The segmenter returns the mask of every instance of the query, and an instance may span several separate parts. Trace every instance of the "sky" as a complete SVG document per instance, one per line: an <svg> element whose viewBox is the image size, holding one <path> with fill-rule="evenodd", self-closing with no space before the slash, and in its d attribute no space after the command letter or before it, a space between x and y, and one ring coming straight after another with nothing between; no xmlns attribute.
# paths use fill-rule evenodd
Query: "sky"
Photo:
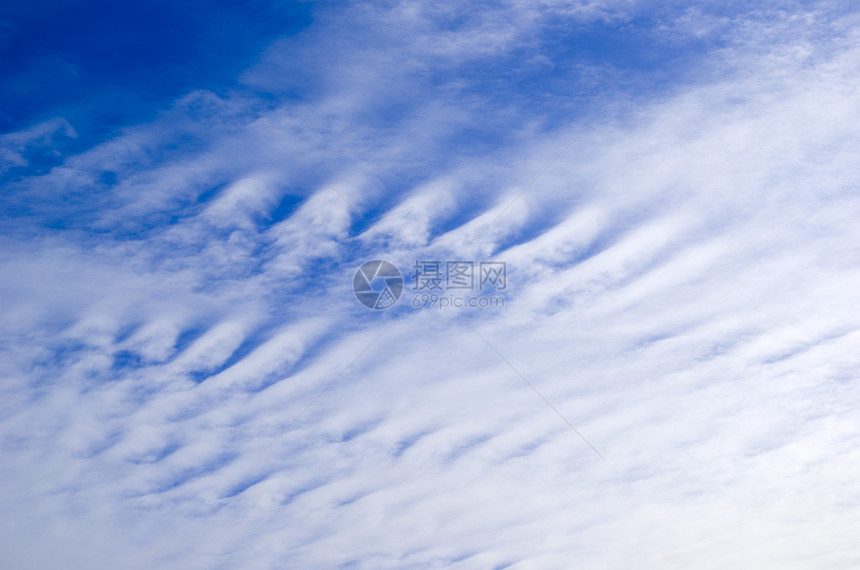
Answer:
<svg viewBox="0 0 860 570"><path fill-rule="evenodd" d="M860 564L860 486L855 475L860 456L860 161L860 13L851 1L730 1L569 0L316 2L222 1L124 3L11 0L0 12L0 568L279 569L857 568Z"/></svg>

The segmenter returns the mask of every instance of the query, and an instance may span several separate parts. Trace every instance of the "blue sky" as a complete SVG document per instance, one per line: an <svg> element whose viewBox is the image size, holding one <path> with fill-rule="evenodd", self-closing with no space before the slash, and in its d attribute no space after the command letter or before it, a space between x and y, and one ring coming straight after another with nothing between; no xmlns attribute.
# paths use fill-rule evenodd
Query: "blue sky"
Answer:
<svg viewBox="0 0 860 570"><path fill-rule="evenodd" d="M857 80L860 51L857 10L848 2L693 2L680 5L638 0L464 2L308 2L10 3L0 9L0 299L0 565L4 568L726 568L856 568L860 494L856 483L860 261ZM411 269L416 260L503 261L508 269L505 289L450 293L498 300L489 307L424 306ZM357 267L372 259L386 259L402 271L406 286L394 307L370 311L352 293Z"/></svg>

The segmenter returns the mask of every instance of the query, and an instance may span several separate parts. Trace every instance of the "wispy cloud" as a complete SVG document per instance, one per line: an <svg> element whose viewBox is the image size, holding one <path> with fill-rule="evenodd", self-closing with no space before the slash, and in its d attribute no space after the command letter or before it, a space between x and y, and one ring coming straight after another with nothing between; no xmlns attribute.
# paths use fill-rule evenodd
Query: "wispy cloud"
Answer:
<svg viewBox="0 0 860 570"><path fill-rule="evenodd" d="M0 255L0 330L1 562L8 567L306 568L825 567L855 567L857 391L859 197L856 16L840 4L799 3L753 11L706 2L682 11L645 2L511 3L476 8L409 2L392 5L319 5L310 28L274 43L228 92L194 91L160 116L40 170L26 156L75 126L59 118L7 136L1 141L11 168L2 200L5 238ZM509 274L504 307L491 310L414 309L409 268L417 259L505 260ZM408 277L403 297L391 310L368 311L353 299L352 274L363 261L385 258ZM614 51L619 36L637 39Z"/></svg>

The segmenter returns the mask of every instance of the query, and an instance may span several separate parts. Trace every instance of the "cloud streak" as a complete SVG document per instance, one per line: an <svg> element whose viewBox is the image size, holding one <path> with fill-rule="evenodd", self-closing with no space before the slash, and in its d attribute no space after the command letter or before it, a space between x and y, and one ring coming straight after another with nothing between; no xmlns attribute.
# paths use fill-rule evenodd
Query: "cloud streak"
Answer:
<svg viewBox="0 0 860 570"><path fill-rule="evenodd" d="M456 5L413 3L319 8L310 29L274 43L229 95L196 91L149 124L137 125L44 171L26 170L7 181L3 204L0 444L1 561L7 567L250 568L600 568L855 567L858 493L853 474L857 459L858 273L856 85L858 54L855 15L837 5L792 4L779 11L744 12L705 3L680 13L639 2L508 4L467 12ZM509 283L504 307L490 310L413 309L409 268L417 259L505 260ZM408 277L403 299L387 311L368 311L352 297L352 274L364 260L393 261ZM654 42L658 64L681 61L662 52L690 48L685 68L665 73L582 41L609 25ZM7 137L14 168L27 168L20 144L72 127L57 119ZM577 56L554 46L560 36L578 46Z"/></svg>

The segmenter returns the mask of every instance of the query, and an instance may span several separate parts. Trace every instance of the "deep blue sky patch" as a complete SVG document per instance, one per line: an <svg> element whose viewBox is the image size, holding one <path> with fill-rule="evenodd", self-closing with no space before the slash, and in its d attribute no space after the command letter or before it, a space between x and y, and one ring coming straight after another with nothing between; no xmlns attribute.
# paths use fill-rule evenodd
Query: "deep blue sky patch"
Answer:
<svg viewBox="0 0 860 570"><path fill-rule="evenodd" d="M231 89L238 73L253 63L263 49L276 37L293 34L310 24L309 4L294 2L253 1L171 2L160 0L133 3L100 1L81 3L57 0L37 3L22 1L6 2L0 10L0 59L3 71L0 80L0 132L15 131L54 116L64 116L78 132L82 144L104 137L119 127L152 119L157 111L193 89L209 89L217 92Z"/></svg>

